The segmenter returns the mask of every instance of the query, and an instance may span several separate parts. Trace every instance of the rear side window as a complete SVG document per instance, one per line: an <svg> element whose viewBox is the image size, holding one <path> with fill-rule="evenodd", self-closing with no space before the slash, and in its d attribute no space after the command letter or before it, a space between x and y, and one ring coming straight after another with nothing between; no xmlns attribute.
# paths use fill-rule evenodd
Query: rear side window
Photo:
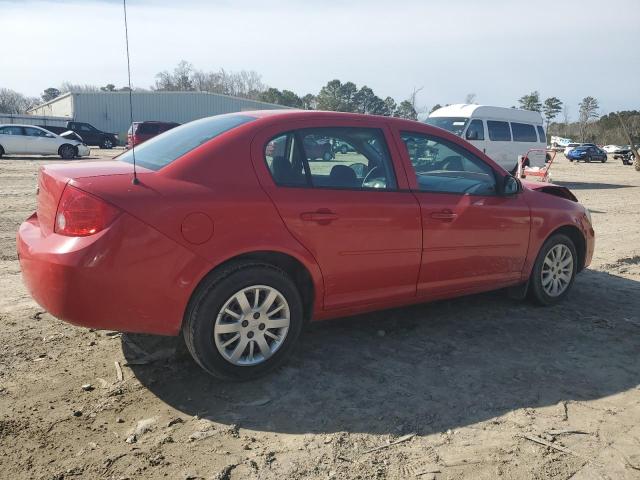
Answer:
<svg viewBox="0 0 640 480"><path fill-rule="evenodd" d="M495 141L511 141L511 133L508 122L494 121L488 120L487 124L489 135L490 140Z"/></svg>
<svg viewBox="0 0 640 480"><path fill-rule="evenodd" d="M546 144L547 142L546 135L542 126L538 125L537 128L537 129L539 136L539 141Z"/></svg>
<svg viewBox="0 0 640 480"><path fill-rule="evenodd" d="M255 117L244 115L231 114L215 116L193 121L170 130L164 134L153 138L135 147L135 163L152 170L159 170L195 148L226 132L246 123L253 121ZM133 163L133 150L129 150L120 156L119 159L128 163Z"/></svg>
<svg viewBox="0 0 640 480"><path fill-rule="evenodd" d="M349 127L326 127L300 130L279 135L268 142L264 150L265 161L275 183L280 186L304 186L318 188L363 190L375 189L394 190L397 186L390 155L382 131L377 129Z"/></svg>
<svg viewBox="0 0 640 480"><path fill-rule="evenodd" d="M513 122L512 121L511 126L513 134L513 140L519 142L537 142L538 140L535 129L533 125Z"/></svg>
<svg viewBox="0 0 640 480"><path fill-rule="evenodd" d="M10 126L5 126L7 127L0 128L0 134L7 135L23 135L23 131L22 127Z"/></svg>

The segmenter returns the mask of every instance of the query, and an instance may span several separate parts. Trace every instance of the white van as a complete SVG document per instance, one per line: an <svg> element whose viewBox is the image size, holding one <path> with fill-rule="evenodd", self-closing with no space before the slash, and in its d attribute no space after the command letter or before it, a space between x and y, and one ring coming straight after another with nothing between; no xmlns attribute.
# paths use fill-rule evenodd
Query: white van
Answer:
<svg viewBox="0 0 640 480"><path fill-rule="evenodd" d="M426 123L449 131L465 139L482 151L508 171L514 171L517 167L518 156L527 154L530 149L538 149L538 152L531 152L527 157L529 166L536 167L541 167L545 165L546 153L546 137L543 126L543 120L541 114L537 112L518 109L470 104L457 104L443 107L431 113L427 119Z"/></svg>

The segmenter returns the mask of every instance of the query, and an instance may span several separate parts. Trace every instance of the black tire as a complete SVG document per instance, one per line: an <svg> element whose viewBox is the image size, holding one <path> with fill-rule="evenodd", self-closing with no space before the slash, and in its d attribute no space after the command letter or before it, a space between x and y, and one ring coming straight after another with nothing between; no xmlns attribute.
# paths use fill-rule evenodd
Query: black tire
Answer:
<svg viewBox="0 0 640 480"><path fill-rule="evenodd" d="M109 138L104 138L100 146L101 149L111 149L114 147L113 140Z"/></svg>
<svg viewBox="0 0 640 480"><path fill-rule="evenodd" d="M270 264L251 262L239 262L230 264L206 278L194 294L188 306L182 331L187 348L196 362L206 371L215 377L226 380L244 381L261 376L278 367L292 352L304 324L304 315L301 297L294 283L284 271ZM240 290L253 285L262 285L274 288L282 294L289 306L290 314L289 330L282 344L272 356L261 363L251 366L237 366L225 359L218 350L214 341L214 324L219 312L228 300Z"/></svg>
<svg viewBox="0 0 640 480"><path fill-rule="evenodd" d="M601 159L601 163L603 163L607 162L607 156L605 156Z"/></svg>
<svg viewBox="0 0 640 480"><path fill-rule="evenodd" d="M585 163L590 163L592 161L592 157L591 156L587 156L585 159Z"/></svg>
<svg viewBox="0 0 640 480"><path fill-rule="evenodd" d="M69 160L73 159L77 155L77 151L76 150L72 145L65 144L61 146L59 150L59 154L62 159Z"/></svg>
<svg viewBox="0 0 640 480"><path fill-rule="evenodd" d="M573 285L578 265L578 258L577 251L573 242L570 238L562 234L556 234L547 239L541 248L535 263L529 281L529 294L531 299L535 302L541 305L551 305L563 300L570 291ZM547 293L543 287L542 280L542 271L544 262L547 255L551 249L560 244L566 245L570 250L573 260L571 279L564 291L557 296L552 296Z"/></svg>

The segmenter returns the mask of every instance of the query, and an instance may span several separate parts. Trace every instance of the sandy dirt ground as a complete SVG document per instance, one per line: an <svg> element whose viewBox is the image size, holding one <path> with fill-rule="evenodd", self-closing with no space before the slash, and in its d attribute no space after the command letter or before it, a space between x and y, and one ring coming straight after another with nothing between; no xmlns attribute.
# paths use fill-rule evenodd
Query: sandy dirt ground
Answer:
<svg viewBox="0 0 640 480"><path fill-rule="evenodd" d="M6 158L0 160L0 479L327 479L498 479L640 479L640 173L612 159L606 164L571 164L561 155L553 170L554 181L568 186L592 210L598 240L592 266L578 277L570 297L562 304L547 309L508 299L503 291L310 325L288 364L263 380L240 384L221 383L207 376L188 358L179 339L120 334L69 326L46 313L31 299L22 284L15 246L15 233L20 223L34 211L37 168L53 160ZM119 381L114 361L121 365L123 381ZM94 158L109 153L93 151Z"/></svg>

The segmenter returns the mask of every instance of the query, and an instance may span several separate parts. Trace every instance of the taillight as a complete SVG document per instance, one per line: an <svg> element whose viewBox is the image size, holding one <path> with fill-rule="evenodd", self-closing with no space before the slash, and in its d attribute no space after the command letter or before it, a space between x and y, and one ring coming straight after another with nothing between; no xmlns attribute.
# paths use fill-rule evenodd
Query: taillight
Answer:
<svg viewBox="0 0 640 480"><path fill-rule="evenodd" d="M58 208L55 219L55 233L67 236L86 236L95 234L109 226L120 212L117 208L90 194L76 188L68 184L64 190Z"/></svg>

